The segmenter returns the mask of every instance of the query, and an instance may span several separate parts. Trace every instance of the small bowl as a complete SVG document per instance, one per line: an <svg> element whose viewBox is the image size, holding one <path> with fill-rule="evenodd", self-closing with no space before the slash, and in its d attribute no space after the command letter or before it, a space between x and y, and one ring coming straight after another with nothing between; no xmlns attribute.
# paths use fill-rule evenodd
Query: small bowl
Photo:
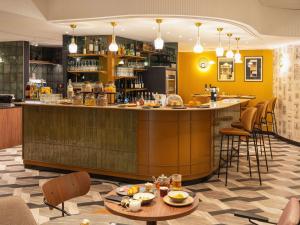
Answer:
<svg viewBox="0 0 300 225"><path fill-rule="evenodd" d="M137 200L141 200L143 205L148 204L155 198L155 195L151 193L138 193L134 195L133 198L133 199Z"/></svg>
<svg viewBox="0 0 300 225"><path fill-rule="evenodd" d="M168 197L175 203L181 203L189 197L189 194L187 192L181 191L171 191L168 193Z"/></svg>

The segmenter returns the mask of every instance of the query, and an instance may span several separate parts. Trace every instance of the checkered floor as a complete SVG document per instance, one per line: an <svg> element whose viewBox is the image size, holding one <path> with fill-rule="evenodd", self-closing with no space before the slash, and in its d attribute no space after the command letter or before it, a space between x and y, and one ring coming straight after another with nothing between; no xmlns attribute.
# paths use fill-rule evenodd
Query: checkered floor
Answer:
<svg viewBox="0 0 300 225"><path fill-rule="evenodd" d="M257 173L253 172L253 179L249 178L247 162L245 157L241 158L240 168L240 172L236 172L236 166L235 162L229 170L228 187L224 186L224 174L221 175L219 180L215 175L207 182L197 184L186 187L197 193L201 201L198 210L192 214L177 220L173 220L159 223L160 224L181 225L186 224L190 225L223 224L250 224L245 220L234 217L232 213L236 210L242 210L271 218L273 221L277 221L282 209L285 205L290 197L295 196L300 197L300 147L296 147L285 143L275 139L272 139L274 159L272 161L269 155L269 172L266 172L266 168L264 165L263 157L261 157L261 166L263 183L260 187L257 177ZM0 150L0 198L13 195L20 196L26 201L38 223L41 224L45 222L56 218L60 216L59 212L54 210L50 211L43 203L43 196L41 192L40 186L47 180L60 175L58 173L24 169L21 156L21 145L14 148ZM103 180L93 179L90 192L85 196L73 200L66 203L66 210L72 214L85 213L91 212L103 209L103 201L102 196L116 186ZM255 160L252 159L253 168L255 168Z"/></svg>

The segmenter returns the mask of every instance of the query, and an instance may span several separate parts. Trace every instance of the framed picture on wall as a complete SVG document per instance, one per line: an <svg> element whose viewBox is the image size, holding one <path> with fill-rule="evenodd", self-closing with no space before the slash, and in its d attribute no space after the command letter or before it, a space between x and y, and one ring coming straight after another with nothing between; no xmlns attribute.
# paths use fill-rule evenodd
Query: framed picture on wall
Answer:
<svg viewBox="0 0 300 225"><path fill-rule="evenodd" d="M245 57L245 61L244 59L245 65L245 81L256 82L262 82L263 80L263 57Z"/></svg>
<svg viewBox="0 0 300 225"><path fill-rule="evenodd" d="M218 81L235 81L234 64L234 59L230 59L225 57L219 57L218 60L218 72L217 77L218 75Z"/></svg>

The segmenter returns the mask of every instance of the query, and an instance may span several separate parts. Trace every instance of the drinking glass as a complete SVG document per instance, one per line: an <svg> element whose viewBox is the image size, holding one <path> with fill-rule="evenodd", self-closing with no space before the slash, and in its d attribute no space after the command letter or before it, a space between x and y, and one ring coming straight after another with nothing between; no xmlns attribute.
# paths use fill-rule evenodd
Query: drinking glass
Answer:
<svg viewBox="0 0 300 225"><path fill-rule="evenodd" d="M182 175L180 174L173 174L172 177L172 189L175 190L180 190L182 187Z"/></svg>

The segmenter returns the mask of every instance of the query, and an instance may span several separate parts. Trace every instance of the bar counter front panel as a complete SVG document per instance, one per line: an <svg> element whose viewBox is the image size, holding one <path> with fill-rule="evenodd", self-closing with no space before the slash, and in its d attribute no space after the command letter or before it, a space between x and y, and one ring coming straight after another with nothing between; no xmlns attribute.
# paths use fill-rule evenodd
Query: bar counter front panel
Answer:
<svg viewBox="0 0 300 225"><path fill-rule="evenodd" d="M184 180L191 180L205 177L211 174L217 167L219 144L219 127L230 126L231 121L239 119L240 113L240 103L235 103L213 109L155 110L139 110L126 108L106 107L82 107L46 105L40 104L23 104L23 157L25 165L41 166L51 168L74 170L85 170L91 173L119 177L145 180L163 173L170 175L174 173L181 173Z"/></svg>

